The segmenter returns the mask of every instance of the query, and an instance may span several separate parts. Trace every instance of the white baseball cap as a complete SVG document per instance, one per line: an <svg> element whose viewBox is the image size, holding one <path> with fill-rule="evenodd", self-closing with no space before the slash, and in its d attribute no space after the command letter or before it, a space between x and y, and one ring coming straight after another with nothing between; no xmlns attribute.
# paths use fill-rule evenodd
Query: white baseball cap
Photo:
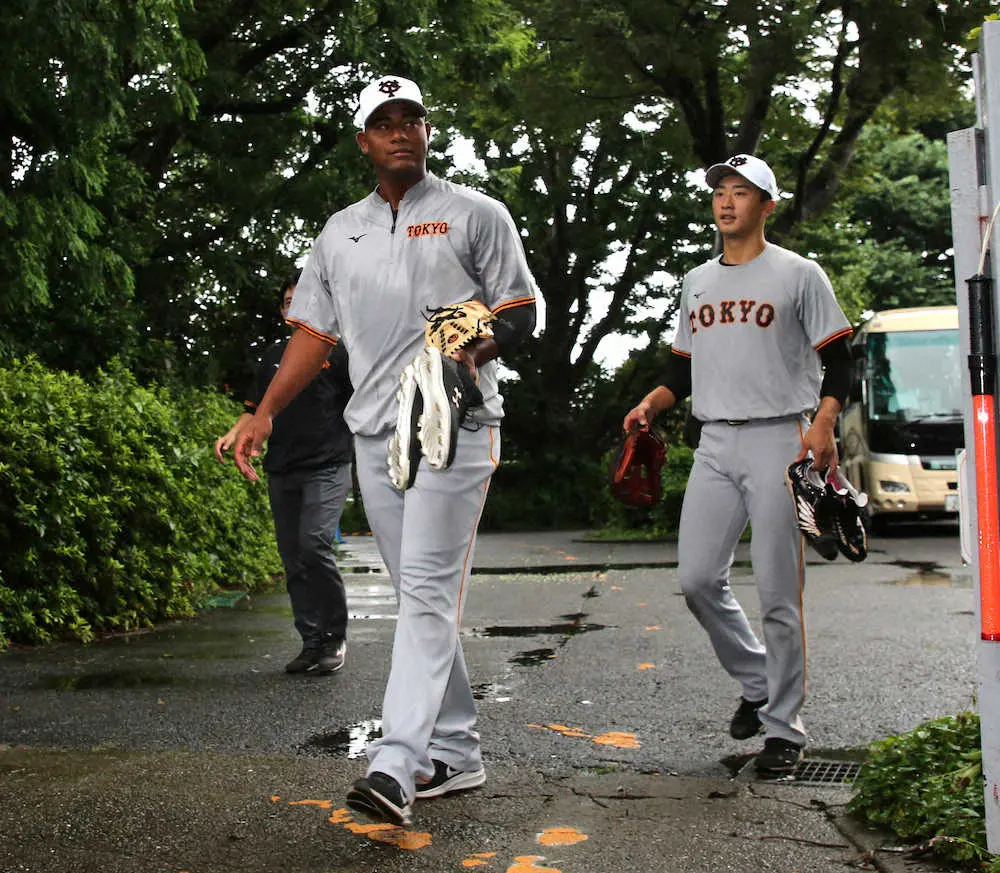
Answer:
<svg viewBox="0 0 1000 873"><path fill-rule="evenodd" d="M360 130L364 129L368 119L376 109L386 103L399 100L404 100L417 105L423 114L427 113L419 87L412 81L402 77L390 75L381 77L368 85L360 92L359 105L354 118L355 126Z"/></svg>
<svg viewBox="0 0 1000 873"><path fill-rule="evenodd" d="M731 173L736 173L767 193L774 200L778 200L778 190L774 173L765 161L752 155L746 154L737 154L725 162L712 165L706 172L706 182L709 187L715 188L721 178L725 175Z"/></svg>

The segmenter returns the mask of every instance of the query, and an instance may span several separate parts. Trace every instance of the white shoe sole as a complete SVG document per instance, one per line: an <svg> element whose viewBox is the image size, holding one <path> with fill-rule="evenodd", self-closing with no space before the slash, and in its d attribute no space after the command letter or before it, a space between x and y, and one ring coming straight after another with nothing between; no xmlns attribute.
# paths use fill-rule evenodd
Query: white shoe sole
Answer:
<svg viewBox="0 0 1000 873"><path fill-rule="evenodd" d="M413 420L414 405L417 401L418 382L416 361L406 367L401 374L397 397L399 404L395 431L388 444L387 457L390 481L397 490L407 490L413 483L416 472L413 466L413 441L416 436L418 428L413 427Z"/></svg>
<svg viewBox="0 0 1000 873"><path fill-rule="evenodd" d="M424 402L424 408L419 427L419 438L423 453L430 467L439 470L447 468L454 453L453 436L454 429L452 407L445 393L443 378L441 353L433 347L425 347L423 353L415 362L417 379Z"/></svg>
<svg viewBox="0 0 1000 873"><path fill-rule="evenodd" d="M422 791L417 785L416 794L416 799L428 799L437 797L447 794L476 788L486 783L486 773L483 767L478 770L461 772L437 786Z"/></svg>

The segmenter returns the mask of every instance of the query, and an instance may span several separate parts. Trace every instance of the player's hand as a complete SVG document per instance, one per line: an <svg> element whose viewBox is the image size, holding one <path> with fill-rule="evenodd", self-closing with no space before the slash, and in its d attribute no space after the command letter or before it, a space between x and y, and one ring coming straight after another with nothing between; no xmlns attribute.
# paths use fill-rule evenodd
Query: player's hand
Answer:
<svg viewBox="0 0 1000 873"><path fill-rule="evenodd" d="M264 443L269 438L272 428L270 416L258 412L239 433L234 450L234 457L236 465L242 475L251 482L259 482L259 477L253 465L253 460L259 457Z"/></svg>
<svg viewBox="0 0 1000 873"><path fill-rule="evenodd" d="M479 381L478 369L473 351L467 346L453 350L450 356L455 360L467 366L473 378L475 384L478 385Z"/></svg>
<svg viewBox="0 0 1000 873"><path fill-rule="evenodd" d="M227 463L225 455L231 447L239 433L238 429L234 427L223 436L216 440L214 450L215 456L218 461L223 464Z"/></svg>
<svg viewBox="0 0 1000 873"><path fill-rule="evenodd" d="M651 424L655 415L652 410L650 404L644 400L631 410L625 417L623 421L623 430L628 433L637 428Z"/></svg>
<svg viewBox="0 0 1000 873"><path fill-rule="evenodd" d="M813 462L812 468L822 473L831 474L835 472L839 464L833 425L818 417L808 429L802 439L802 448L794 461L798 462L806 459L811 453Z"/></svg>

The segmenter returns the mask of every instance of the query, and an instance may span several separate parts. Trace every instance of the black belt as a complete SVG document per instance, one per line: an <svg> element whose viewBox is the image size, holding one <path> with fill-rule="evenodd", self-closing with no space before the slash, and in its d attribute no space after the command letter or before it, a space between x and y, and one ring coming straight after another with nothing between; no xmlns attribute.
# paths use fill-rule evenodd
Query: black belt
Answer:
<svg viewBox="0 0 1000 873"><path fill-rule="evenodd" d="M750 421L747 418L742 420L725 420L725 424L732 426L741 426L746 424Z"/></svg>

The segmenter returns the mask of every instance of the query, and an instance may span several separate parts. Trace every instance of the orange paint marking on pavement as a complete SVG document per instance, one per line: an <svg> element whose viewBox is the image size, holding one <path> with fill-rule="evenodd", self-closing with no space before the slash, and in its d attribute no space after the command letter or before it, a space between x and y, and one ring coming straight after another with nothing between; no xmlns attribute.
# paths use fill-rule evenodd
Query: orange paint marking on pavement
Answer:
<svg viewBox="0 0 1000 873"><path fill-rule="evenodd" d="M349 810L345 808L340 808L333 813L329 818L329 821L334 824L343 824L352 821L351 814Z"/></svg>
<svg viewBox="0 0 1000 873"><path fill-rule="evenodd" d="M279 795L272 795L269 799L273 802L277 802L281 799Z"/></svg>
<svg viewBox="0 0 1000 873"><path fill-rule="evenodd" d="M569 827L555 827L547 829L538 835L536 839L539 844L547 846L570 845L587 840L588 836L575 828Z"/></svg>
<svg viewBox="0 0 1000 873"><path fill-rule="evenodd" d="M488 865L488 860L496 856L497 852L485 852L483 853L475 853L462 861L461 864L463 867L470 868Z"/></svg>
<svg viewBox="0 0 1000 873"><path fill-rule="evenodd" d="M318 800L305 799L297 801L289 801L288 806L315 806L321 809L328 809L332 808L332 801L328 800Z"/></svg>
<svg viewBox="0 0 1000 873"><path fill-rule="evenodd" d="M640 663L637 667L640 671L647 670L655 668L655 664L650 662L643 662L645 663Z"/></svg>
<svg viewBox="0 0 1000 873"><path fill-rule="evenodd" d="M609 732L593 738L593 742L599 744L613 746L619 748L639 748L640 744L637 739L635 734L620 732Z"/></svg>
<svg viewBox="0 0 1000 873"><path fill-rule="evenodd" d="M515 856L515 863L507 868L507 873L538 873L538 871L543 871L543 873L562 873L558 869L542 866L536 866L535 862L545 860L543 856L535 856Z"/></svg>
<svg viewBox="0 0 1000 873"><path fill-rule="evenodd" d="M343 825L352 833L365 836L372 840L407 850L416 850L421 849L431 844L431 834L424 832L415 832L399 826L390 824L375 824L363 825L351 821Z"/></svg>
<svg viewBox="0 0 1000 873"><path fill-rule="evenodd" d="M662 629L661 626L657 625L651 625L645 627L646 632L647 631L657 631Z"/></svg>
<svg viewBox="0 0 1000 873"><path fill-rule="evenodd" d="M591 739L594 743L622 748L639 748L640 744L635 734L614 731L595 736L586 733L580 728L572 728L564 725L552 724L545 726L534 724L528 724L527 727L543 730L549 730L571 738L578 738Z"/></svg>
<svg viewBox="0 0 1000 873"><path fill-rule="evenodd" d="M646 602L638 602L636 605L640 607L644 607L648 605L647 604Z"/></svg>

